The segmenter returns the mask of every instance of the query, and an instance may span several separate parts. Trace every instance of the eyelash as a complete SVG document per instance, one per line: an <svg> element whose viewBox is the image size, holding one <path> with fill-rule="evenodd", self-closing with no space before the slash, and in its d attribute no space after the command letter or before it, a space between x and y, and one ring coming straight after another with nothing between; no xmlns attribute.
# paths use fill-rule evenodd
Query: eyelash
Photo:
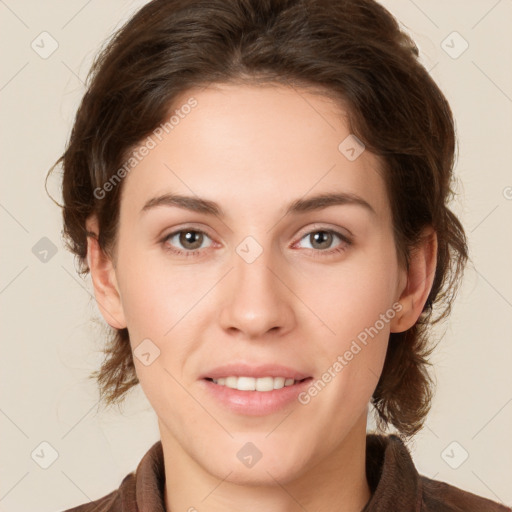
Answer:
<svg viewBox="0 0 512 512"><path fill-rule="evenodd" d="M308 250L313 251L313 257L321 257L334 255L346 251L353 243L350 238L335 230L329 229L317 228L304 234L299 240L300 241L306 237L318 232L322 232L332 234L340 238L343 243L337 248L328 250L310 249ZM203 249L190 250L188 251L177 249L167 244L168 241L176 235L185 232L190 232L202 234L210 238L207 233L199 229L191 229L183 228L166 235L161 241L161 242L165 250L171 253L179 256L192 257L201 256Z"/></svg>

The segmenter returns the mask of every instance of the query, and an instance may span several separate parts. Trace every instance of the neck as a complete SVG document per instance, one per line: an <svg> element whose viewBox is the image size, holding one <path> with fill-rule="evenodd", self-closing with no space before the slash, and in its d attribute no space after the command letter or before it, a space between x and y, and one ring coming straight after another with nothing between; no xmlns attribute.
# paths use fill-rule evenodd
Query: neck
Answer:
<svg viewBox="0 0 512 512"><path fill-rule="evenodd" d="M165 488L165 503L167 512L183 511L192 512L222 512L234 510L243 510L249 512L265 510L271 512L303 512L307 510L322 512L360 512L371 497L371 493L366 477L366 413L358 421L352 430L332 452L315 463L311 462L305 470L295 479L276 481L269 471L267 480L263 482L246 484L230 481L230 474L215 476L196 462L183 448L166 428L159 422L162 441L166 479Z"/></svg>

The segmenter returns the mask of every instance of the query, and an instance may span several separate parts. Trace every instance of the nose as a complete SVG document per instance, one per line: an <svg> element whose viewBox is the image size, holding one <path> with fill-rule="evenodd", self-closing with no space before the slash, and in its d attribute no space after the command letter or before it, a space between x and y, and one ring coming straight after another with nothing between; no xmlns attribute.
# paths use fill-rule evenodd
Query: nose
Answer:
<svg viewBox="0 0 512 512"><path fill-rule="evenodd" d="M295 298L289 287L286 271L276 265L270 254L270 250L265 250L256 260L249 263L235 253L233 259L234 267L227 277L223 291L224 296L220 313L220 321L222 328L233 333L243 333L243 338L261 339L268 333L273 332L277 335L282 335L294 328L296 320L295 315Z"/></svg>

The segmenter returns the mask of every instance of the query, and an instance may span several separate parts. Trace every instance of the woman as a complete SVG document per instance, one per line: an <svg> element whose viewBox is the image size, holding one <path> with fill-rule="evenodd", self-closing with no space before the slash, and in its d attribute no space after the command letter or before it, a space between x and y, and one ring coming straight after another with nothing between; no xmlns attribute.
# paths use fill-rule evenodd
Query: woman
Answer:
<svg viewBox="0 0 512 512"><path fill-rule="evenodd" d="M90 271L99 308L114 334L97 378L105 404L117 403L138 382L158 416L160 438L116 491L72 511L284 510L402 511L511 510L454 486L419 475L403 442L421 429L431 403L432 383L426 368L433 345L431 325L448 314L468 255L463 226L449 208L455 140L453 121L448 102L417 59L417 49L385 9L372 0L213 0L154 0L141 9L112 39L93 64L90 84L78 111L69 143L59 162L63 164L64 232L85 273ZM395 434L366 434L368 404L375 408L379 428L394 427Z"/></svg>

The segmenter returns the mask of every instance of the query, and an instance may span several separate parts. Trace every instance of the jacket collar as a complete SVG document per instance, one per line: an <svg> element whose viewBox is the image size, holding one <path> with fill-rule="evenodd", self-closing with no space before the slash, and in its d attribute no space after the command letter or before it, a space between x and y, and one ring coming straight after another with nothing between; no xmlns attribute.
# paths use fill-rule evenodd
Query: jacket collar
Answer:
<svg viewBox="0 0 512 512"><path fill-rule="evenodd" d="M410 455L403 441L397 436L393 434L387 435L367 434L366 451L366 473L372 496L361 512L382 512L392 510L408 511L413 512L420 511L422 498L421 480Z"/></svg>

